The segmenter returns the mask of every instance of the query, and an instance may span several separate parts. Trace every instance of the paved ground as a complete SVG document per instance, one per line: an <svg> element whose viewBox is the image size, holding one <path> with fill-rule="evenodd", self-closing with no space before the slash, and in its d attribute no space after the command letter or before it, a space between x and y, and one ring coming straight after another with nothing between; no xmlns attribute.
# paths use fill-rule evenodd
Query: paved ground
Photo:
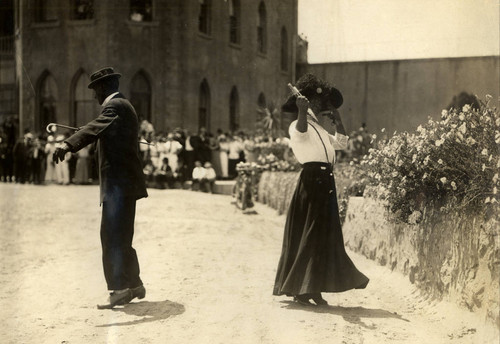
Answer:
<svg viewBox="0 0 500 344"><path fill-rule="evenodd" d="M141 265L143 279L148 293L145 300L111 310L96 310L96 304L105 301L106 293L100 260L98 188L94 186L43 186L0 184L0 224L2 239L0 243L0 343L353 343L498 343L498 333L491 327L485 326L472 314L445 303L437 303L424 299L407 279L355 254L349 253L360 270L372 279L367 289L325 295L330 307L303 307L292 303L289 298L271 296L275 271L281 247L284 218L265 206L256 205L256 214L243 214L234 207L229 196L203 194L180 190L150 190L150 198L138 202L135 244Z"/></svg>

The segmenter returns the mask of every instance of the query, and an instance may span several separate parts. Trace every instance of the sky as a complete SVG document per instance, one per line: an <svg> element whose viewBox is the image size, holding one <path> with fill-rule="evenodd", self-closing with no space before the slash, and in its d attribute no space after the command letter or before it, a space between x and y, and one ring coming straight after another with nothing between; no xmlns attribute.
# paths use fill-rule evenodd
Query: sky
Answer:
<svg viewBox="0 0 500 344"><path fill-rule="evenodd" d="M309 41L308 58L309 63L341 62L406 59L500 55L500 0L298 0L298 33Z"/></svg>

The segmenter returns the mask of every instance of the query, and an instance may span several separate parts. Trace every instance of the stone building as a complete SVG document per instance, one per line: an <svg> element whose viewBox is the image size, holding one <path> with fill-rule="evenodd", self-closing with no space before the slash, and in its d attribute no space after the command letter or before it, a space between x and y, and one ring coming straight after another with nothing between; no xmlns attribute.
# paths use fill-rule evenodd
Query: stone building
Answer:
<svg viewBox="0 0 500 344"><path fill-rule="evenodd" d="M254 129L257 116L257 108L271 102L278 103L289 93L285 85L294 79L295 49L297 30L297 0L263 0L255 1L233 0L77 0L23 1L17 0L15 5L17 61L23 61L17 70L17 82L22 90L19 101L20 127L42 132L47 123L52 122L79 126L95 117L99 109L91 90L87 89L89 74L103 66L113 66L121 75L121 90L132 102L140 116L150 120L159 131L182 127L195 130L203 126L212 131L218 130Z"/></svg>

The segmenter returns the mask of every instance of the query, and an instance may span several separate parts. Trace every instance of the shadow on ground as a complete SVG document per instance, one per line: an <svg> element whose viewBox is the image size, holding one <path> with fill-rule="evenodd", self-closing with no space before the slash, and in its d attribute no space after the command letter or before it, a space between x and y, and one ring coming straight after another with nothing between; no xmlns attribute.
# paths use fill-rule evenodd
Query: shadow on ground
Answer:
<svg viewBox="0 0 500 344"><path fill-rule="evenodd" d="M126 305L122 308L115 308L111 311L118 312L122 312L128 315L131 315L143 318L130 321L109 324L99 325L95 326L98 327L125 326L134 325L142 323L152 322L166 319L170 317L179 315L185 312L185 308L184 305L171 301L166 300L164 301L153 301L155 302L144 301L136 303L131 303Z"/></svg>
<svg viewBox="0 0 500 344"><path fill-rule="evenodd" d="M378 328L374 325L367 325L361 320L364 318L374 319L375 318L391 318L408 322L411 322L400 315L383 309L375 309L360 307L353 307L331 306L332 305L324 306L318 306L312 305L310 306L302 305L296 302L290 301L281 301L286 304L286 308L290 309L301 310L318 313L323 313L341 316L346 321L372 330Z"/></svg>

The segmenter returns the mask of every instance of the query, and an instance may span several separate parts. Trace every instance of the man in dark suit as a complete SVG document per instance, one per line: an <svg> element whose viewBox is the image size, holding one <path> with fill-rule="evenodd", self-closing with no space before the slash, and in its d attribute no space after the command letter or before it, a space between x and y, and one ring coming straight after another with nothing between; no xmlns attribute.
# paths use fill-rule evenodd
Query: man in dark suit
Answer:
<svg viewBox="0 0 500 344"><path fill-rule="evenodd" d="M95 96L102 108L99 116L79 129L76 133L64 141L64 145L56 150L53 158L56 163L64 160L64 155L69 151L74 153L97 140L97 151L99 166L100 194L100 201L102 205L102 218L100 231L102 248L104 273L110 295L108 304L97 306L101 309L114 307L116 305L126 304L136 297L140 299L145 297L145 289L139 275L139 265L136 252L132 246L136 205L136 200L147 196L144 176L138 150L138 120L136 112L130 102L118 91L120 74L114 72L113 68L107 67L93 73L90 77L91 83L87 86L95 91Z"/></svg>

